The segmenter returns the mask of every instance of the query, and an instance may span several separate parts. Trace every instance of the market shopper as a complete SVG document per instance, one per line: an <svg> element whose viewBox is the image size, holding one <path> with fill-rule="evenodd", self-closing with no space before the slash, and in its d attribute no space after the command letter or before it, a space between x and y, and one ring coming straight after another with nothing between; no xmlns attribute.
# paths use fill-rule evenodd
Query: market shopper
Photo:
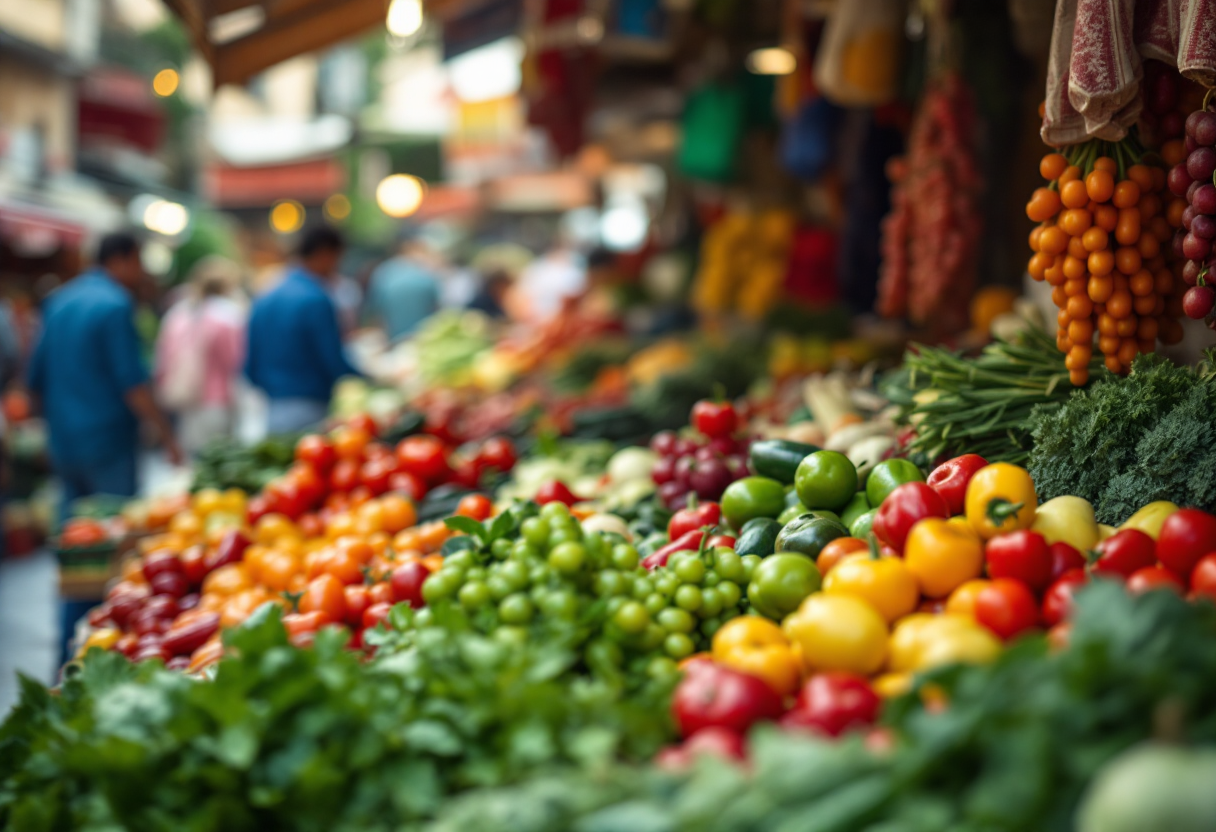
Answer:
<svg viewBox="0 0 1216 832"><path fill-rule="evenodd" d="M246 311L238 299L240 271L235 263L221 256L211 256L200 261L191 272L186 296L172 307L166 315L157 341L155 374L158 396L164 407L178 414L178 437L185 452L194 455L213 440L231 435L235 422L235 396L234 383L243 363Z"/></svg>
<svg viewBox="0 0 1216 832"><path fill-rule="evenodd" d="M66 515L74 499L99 493L133 497L137 487L137 461L140 422L150 426L164 443L170 462L180 464L183 458L168 421L154 400L134 321L135 306L132 294L143 276L140 241L129 233L115 233L101 239L94 268L73 279L47 299L43 327L29 364L29 388L39 400L48 425L50 453L55 471L63 483L62 513Z"/></svg>
<svg viewBox="0 0 1216 832"><path fill-rule="evenodd" d="M383 326L389 339L394 342L411 335L422 322L436 312L440 305L440 280L434 257L427 243L413 229L402 233L400 252L376 268L371 276L368 298L367 316L372 323Z"/></svg>
<svg viewBox="0 0 1216 832"><path fill-rule="evenodd" d="M327 290L327 282L336 274L344 249L344 240L337 230L322 226L306 232L298 248L298 262L277 286L255 301L250 319L245 371L247 378L267 395L269 402L267 426L271 434L292 433L317 424L325 418L334 384L343 376L359 375L344 353L336 307Z"/></svg>

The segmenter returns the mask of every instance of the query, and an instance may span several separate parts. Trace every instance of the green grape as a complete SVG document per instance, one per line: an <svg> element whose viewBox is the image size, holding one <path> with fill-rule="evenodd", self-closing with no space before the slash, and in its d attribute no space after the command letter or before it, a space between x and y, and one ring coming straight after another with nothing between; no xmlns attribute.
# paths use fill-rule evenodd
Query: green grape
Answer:
<svg viewBox="0 0 1216 832"><path fill-rule="evenodd" d="M634 601L627 601L619 608L613 616L613 623L626 633L633 635L643 632L651 622L649 614L641 603Z"/></svg>
<svg viewBox="0 0 1216 832"><path fill-rule="evenodd" d="M528 562L537 561L542 559L541 551L538 545L523 539L519 539L512 545L510 558L517 561ZM546 527L544 541L539 545L543 546L547 543L548 537L548 531Z"/></svg>
<svg viewBox="0 0 1216 832"><path fill-rule="evenodd" d="M704 562L698 557L694 556L692 557L681 559L680 563L674 567L674 571L677 577L686 584L698 584L706 577L706 568Z"/></svg>
<svg viewBox="0 0 1216 832"><path fill-rule="evenodd" d="M489 589L492 598L497 601L500 601L512 593L516 588L513 584L500 574L493 574L486 580L486 584Z"/></svg>
<svg viewBox="0 0 1216 832"><path fill-rule="evenodd" d="M586 560L586 550L581 544L574 542L563 542L554 546L549 553L547 561L549 566L557 572L569 575L579 571Z"/></svg>
<svg viewBox="0 0 1216 832"><path fill-rule="evenodd" d="M647 611L652 615L656 615L668 606L668 600L658 593L653 593L644 600Z"/></svg>
<svg viewBox="0 0 1216 832"><path fill-rule="evenodd" d="M715 587L720 583L721 579L717 573L713 571L710 571L705 574L704 578L701 582L702 586L707 587Z"/></svg>
<svg viewBox="0 0 1216 832"><path fill-rule="evenodd" d="M637 645L640 650L650 653L661 649L664 641L668 633L662 626L652 622L645 629L638 640Z"/></svg>
<svg viewBox="0 0 1216 832"><path fill-rule="evenodd" d="M629 571L637 568L640 561L639 554L636 548L629 544L618 544L612 548L612 561L614 566L624 571Z"/></svg>
<svg viewBox="0 0 1216 832"><path fill-rule="evenodd" d="M657 613L656 622L668 632L689 633L693 631L696 625L694 617L685 610L674 607L669 607Z"/></svg>
<svg viewBox="0 0 1216 832"><path fill-rule="evenodd" d="M597 573L595 580L595 590L598 595L606 597L625 594L626 588L626 578L618 571L606 569Z"/></svg>
<svg viewBox="0 0 1216 832"><path fill-rule="evenodd" d="M547 606L544 610L546 614L552 617L565 620L573 620L577 617L579 610L579 604L577 596L569 590L557 590L549 593L547 597Z"/></svg>
<svg viewBox="0 0 1216 832"><path fill-rule="evenodd" d="M646 576L637 576L633 578L631 591L634 598L638 600L644 600L655 592L655 587L653 582Z"/></svg>
<svg viewBox="0 0 1216 832"><path fill-rule="evenodd" d="M512 648L522 648L527 644L529 636L527 629L519 626L504 625L495 629L492 636L496 642Z"/></svg>
<svg viewBox="0 0 1216 832"><path fill-rule="evenodd" d="M711 617L702 621L700 628L702 634L711 639L722 626L722 620L717 617Z"/></svg>
<svg viewBox="0 0 1216 832"><path fill-rule="evenodd" d="M671 677L679 672L678 665L674 660L667 656L653 656L648 661L646 667L646 672L649 677L656 679L662 679Z"/></svg>
<svg viewBox="0 0 1216 832"><path fill-rule="evenodd" d="M558 528L554 528L549 535L549 545L551 549L565 543L570 543L581 544L583 540L583 536L580 530L573 528L562 527Z"/></svg>
<svg viewBox="0 0 1216 832"><path fill-rule="evenodd" d="M423 598L429 605L451 597L457 592L462 582L462 576L451 574L446 570L442 570L430 576L425 581L422 588Z"/></svg>
<svg viewBox="0 0 1216 832"><path fill-rule="evenodd" d="M673 596L680 585L679 579L669 572L664 571L662 575L655 580L655 587L657 592L669 598Z"/></svg>
<svg viewBox="0 0 1216 832"><path fill-rule="evenodd" d="M505 560L510 554L513 546L512 541L506 538L500 538L491 543L491 553L496 560Z"/></svg>
<svg viewBox="0 0 1216 832"><path fill-rule="evenodd" d="M547 546L551 530L549 522L543 517L533 517L523 521L520 531L524 542L538 548Z"/></svg>
<svg viewBox="0 0 1216 832"><path fill-rule="evenodd" d="M715 550L715 570L720 578L731 581L738 582L745 579L745 570L741 557L732 549L723 547Z"/></svg>
<svg viewBox="0 0 1216 832"><path fill-rule="evenodd" d="M703 618L711 618L715 616L722 610L723 604L722 598L715 588L706 588L702 590L702 604L697 613Z"/></svg>
<svg viewBox="0 0 1216 832"><path fill-rule="evenodd" d="M425 607L414 612L413 621L415 627L420 628L430 627L433 622L433 612L429 607Z"/></svg>
<svg viewBox="0 0 1216 832"><path fill-rule="evenodd" d="M542 506L540 512L540 518L552 523L556 520L566 520L570 518L569 508L565 504L555 501Z"/></svg>
<svg viewBox="0 0 1216 832"><path fill-rule="evenodd" d="M685 658L694 653L696 649L695 643L688 635L681 633L670 633L664 641L664 649L667 655L673 659L677 660Z"/></svg>
<svg viewBox="0 0 1216 832"><path fill-rule="evenodd" d="M470 569L476 566L476 561L472 553L467 550L462 550L447 556L444 560L443 566L445 569L450 568Z"/></svg>
<svg viewBox="0 0 1216 832"><path fill-rule="evenodd" d="M554 573L547 565L542 563L533 567L529 572L531 582L535 585L540 585L547 584Z"/></svg>
<svg viewBox="0 0 1216 832"><path fill-rule="evenodd" d="M760 556L756 555L746 555L741 557L741 561L744 571L744 578L742 583L750 582L753 572L762 560Z"/></svg>
<svg viewBox="0 0 1216 832"><path fill-rule="evenodd" d="M518 590L525 588L530 582L530 578L529 569L523 564L517 561L506 561L499 566L498 571L499 576L509 584L513 589Z"/></svg>
<svg viewBox="0 0 1216 832"><path fill-rule="evenodd" d="M484 582L478 581L469 581L460 588L458 598L462 606L471 610L479 608L491 600L490 590Z"/></svg>
<svg viewBox="0 0 1216 832"><path fill-rule="evenodd" d="M498 608L499 615L504 624L515 625L523 625L531 621L535 613L534 605L528 597L520 592L508 596L501 601Z"/></svg>
<svg viewBox="0 0 1216 832"><path fill-rule="evenodd" d="M694 612L701 608L703 601L702 592L699 588L691 585L685 584L678 589L674 597L675 604L682 609Z"/></svg>
<svg viewBox="0 0 1216 832"><path fill-rule="evenodd" d="M601 668L606 669L618 668L623 664L624 656L620 646L611 640L601 638L590 643L586 648L585 657L587 663L593 670Z"/></svg>
<svg viewBox="0 0 1216 832"><path fill-rule="evenodd" d="M606 611L609 617L613 616L616 612L628 602L628 599L621 596L613 596L607 600Z"/></svg>
<svg viewBox="0 0 1216 832"><path fill-rule="evenodd" d="M742 591L740 586L730 581L722 581L715 588L722 600L724 607L728 608L736 606L739 602L742 596Z"/></svg>
<svg viewBox="0 0 1216 832"><path fill-rule="evenodd" d="M605 542L603 537L600 533L596 532L584 536L583 544L587 551L588 557L594 562L598 563L609 555L609 548Z"/></svg>
<svg viewBox="0 0 1216 832"><path fill-rule="evenodd" d="M479 566L475 566L466 570L465 575L465 581L483 581L487 578L485 568Z"/></svg>

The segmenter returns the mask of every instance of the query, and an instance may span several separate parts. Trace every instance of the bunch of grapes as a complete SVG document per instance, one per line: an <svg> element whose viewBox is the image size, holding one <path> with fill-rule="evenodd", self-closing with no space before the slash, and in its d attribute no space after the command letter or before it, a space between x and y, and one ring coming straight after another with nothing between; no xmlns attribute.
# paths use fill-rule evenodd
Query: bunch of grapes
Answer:
<svg viewBox="0 0 1216 832"><path fill-rule="evenodd" d="M1052 284L1052 299L1059 309L1057 341L1074 385L1083 385L1089 380L1095 335L1106 366L1111 372L1127 373L1136 354L1153 351L1157 340L1170 345L1181 339L1179 282L1166 259L1172 232L1162 201L1167 176L1162 168L1146 163L1148 157L1133 133L1118 144L1094 140L1043 156L1039 170L1050 185L1036 189L1026 209L1029 218L1041 224L1029 235L1033 254L1027 266L1032 278Z"/></svg>
<svg viewBox="0 0 1216 832"><path fill-rule="evenodd" d="M674 553L665 566L647 572L635 547L616 536L586 531L562 503L550 503L520 524L517 535L497 539L488 546L456 552L445 559L442 567L425 581L422 591L428 607L417 612L413 621L418 628L433 626L445 605L461 609L475 628L511 644L532 638L532 629L553 625L570 634L581 632L584 662L593 673L621 667L631 673L659 675L673 670L673 663L707 648L713 635L724 622L742 614L746 602L746 588L760 557L739 555L729 547Z"/></svg>
<svg viewBox="0 0 1216 832"><path fill-rule="evenodd" d="M652 480L656 485L660 500L669 510L677 510L686 505L690 494L695 494L699 499L717 501L730 484L749 475L747 465L748 439L728 436L699 439L689 436L680 436L670 431L662 431L653 437L649 447L659 455L652 471Z"/></svg>
<svg viewBox="0 0 1216 832"><path fill-rule="evenodd" d="M1185 122L1185 158L1173 166L1168 177L1169 188L1178 199L1171 207L1180 214L1179 220L1181 227L1174 238L1174 251L1185 260L1181 275L1188 288L1183 298L1183 310L1188 317L1195 319L1210 317L1216 304L1216 293L1210 285L1209 274L1216 261L1216 124L1216 113L1209 111L1206 98L1203 108L1190 113Z"/></svg>

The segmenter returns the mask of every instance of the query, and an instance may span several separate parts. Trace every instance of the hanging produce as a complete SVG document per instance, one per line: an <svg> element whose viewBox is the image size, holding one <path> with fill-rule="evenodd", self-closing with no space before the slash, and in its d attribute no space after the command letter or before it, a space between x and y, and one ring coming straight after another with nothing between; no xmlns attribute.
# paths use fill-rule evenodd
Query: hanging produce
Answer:
<svg viewBox="0 0 1216 832"><path fill-rule="evenodd" d="M1216 237L1216 186L1214 178L1216 171L1216 113L1210 109L1212 96L1210 92L1205 96L1203 106L1189 115L1185 122L1185 148L1187 155L1170 170L1168 181L1171 192L1178 198L1171 207L1181 210L1181 227L1174 236L1174 252L1185 261L1181 277L1189 287L1183 297L1183 310L1188 317L1195 319L1207 318L1209 327L1216 328L1216 317L1212 316L1216 302L1216 292L1212 287L1211 270L1216 261L1216 255L1213 251L1213 241Z"/></svg>
<svg viewBox="0 0 1216 832"><path fill-rule="evenodd" d="M1166 174L1143 149L1134 131L1116 143L1095 139L1043 156L1039 171L1051 184L1035 190L1026 208L1029 219L1041 223L1029 236L1034 253L1027 266L1032 279L1049 282L1058 312L1057 346L1065 355L1070 381L1078 387L1087 383L1095 333L1108 370L1127 374L1136 355L1154 351L1157 339L1167 344L1177 343L1183 336L1176 317L1181 313L1180 284L1167 263L1165 245L1172 237L1161 194L1165 186Z"/></svg>
<svg viewBox="0 0 1216 832"><path fill-rule="evenodd" d="M958 74L951 72L929 87L915 119L906 156L892 158L886 168L892 184L892 210L882 223L883 262L878 291L878 312L885 317L908 317L914 324L932 324L941 330L958 329L966 322L967 306L976 277L978 247L983 227L978 201L982 186L974 154L974 108L969 91Z"/></svg>

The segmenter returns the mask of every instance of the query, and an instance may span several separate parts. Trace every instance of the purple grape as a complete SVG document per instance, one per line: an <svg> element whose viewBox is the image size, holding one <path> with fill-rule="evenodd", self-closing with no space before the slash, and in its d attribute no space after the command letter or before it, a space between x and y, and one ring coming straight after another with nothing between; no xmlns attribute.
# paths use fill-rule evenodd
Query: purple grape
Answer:
<svg viewBox="0 0 1216 832"><path fill-rule="evenodd" d="M1216 149L1209 147L1200 147L1189 154L1186 161L1187 171L1191 178L1197 180L1209 180L1216 169Z"/></svg>
<svg viewBox="0 0 1216 832"><path fill-rule="evenodd" d="M1199 237L1192 232L1186 235L1183 242L1183 253L1186 258L1193 260L1199 260L1208 256L1211 250L1212 245L1210 240Z"/></svg>
<svg viewBox="0 0 1216 832"><path fill-rule="evenodd" d="M1216 144L1216 114L1209 112L1204 112L1201 119L1198 119L1194 133L1194 139L1199 146L1210 147Z"/></svg>
<svg viewBox="0 0 1216 832"><path fill-rule="evenodd" d="M1184 210L1182 217L1182 221L1183 227L1189 231L1191 229L1192 223L1197 213L1192 205L1188 205Z"/></svg>
<svg viewBox="0 0 1216 832"><path fill-rule="evenodd" d="M1188 154L1194 150L1198 149L1199 145L1192 136L1187 135L1184 143L1185 149Z"/></svg>
<svg viewBox="0 0 1216 832"><path fill-rule="evenodd" d="M1210 241L1216 237L1216 218L1206 214L1198 214L1193 218L1190 230L1193 235Z"/></svg>
<svg viewBox="0 0 1216 832"><path fill-rule="evenodd" d="M1190 319L1201 319L1211 313L1216 302L1216 293L1210 286L1193 286L1186 292L1183 298L1183 306L1184 312Z"/></svg>
<svg viewBox="0 0 1216 832"><path fill-rule="evenodd" d="M1182 196L1186 194L1189 187L1195 180L1188 172L1185 162L1176 165L1170 170L1167 179L1169 189L1175 196Z"/></svg>
<svg viewBox="0 0 1216 832"><path fill-rule="evenodd" d="M1172 249L1176 259L1187 259L1183 252L1183 243L1186 233L1181 229L1176 230L1172 239Z"/></svg>
<svg viewBox="0 0 1216 832"><path fill-rule="evenodd" d="M1199 262L1192 260L1187 260L1182 269L1182 278L1187 285L1192 286L1196 285L1198 277L1202 267Z"/></svg>
<svg viewBox="0 0 1216 832"><path fill-rule="evenodd" d="M1204 114L1204 110L1196 110L1188 115L1185 122L1185 132L1187 137L1193 137L1199 119Z"/></svg>
<svg viewBox="0 0 1216 832"><path fill-rule="evenodd" d="M1190 205L1195 208L1196 212L1204 214L1216 214L1216 187L1211 183L1202 183L1189 197Z"/></svg>
<svg viewBox="0 0 1216 832"><path fill-rule="evenodd" d="M1195 180L1187 189L1185 196L1188 203L1190 203L1194 194L1203 183Z"/></svg>

